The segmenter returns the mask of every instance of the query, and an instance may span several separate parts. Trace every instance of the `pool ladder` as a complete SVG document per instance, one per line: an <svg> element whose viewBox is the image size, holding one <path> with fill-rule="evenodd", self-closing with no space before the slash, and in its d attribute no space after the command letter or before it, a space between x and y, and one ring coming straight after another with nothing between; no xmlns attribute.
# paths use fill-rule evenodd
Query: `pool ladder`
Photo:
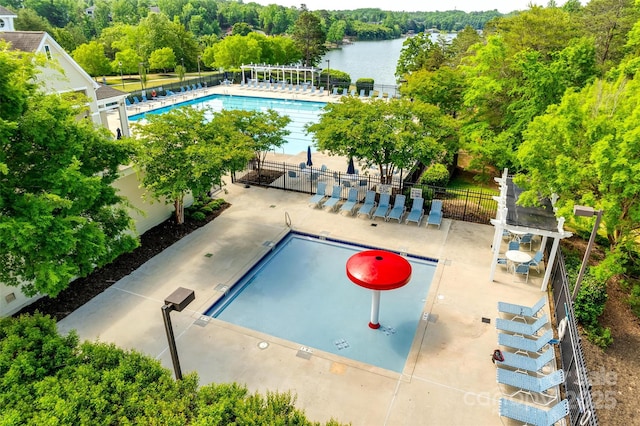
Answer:
<svg viewBox="0 0 640 426"><path fill-rule="evenodd" d="M290 215L289 216L288 212L285 212L285 223L287 227L291 228L292 223Z"/></svg>

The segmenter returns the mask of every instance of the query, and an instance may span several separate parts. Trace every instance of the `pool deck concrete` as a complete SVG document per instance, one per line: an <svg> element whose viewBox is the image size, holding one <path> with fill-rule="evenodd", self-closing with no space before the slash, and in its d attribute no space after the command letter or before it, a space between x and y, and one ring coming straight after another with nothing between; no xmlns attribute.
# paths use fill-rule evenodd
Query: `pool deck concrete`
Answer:
<svg viewBox="0 0 640 426"><path fill-rule="evenodd" d="M157 256L58 323L61 333L75 329L83 340L110 342L124 348L134 349L158 359L170 370L172 366L160 309L165 298L179 286L195 290L195 300L184 311L171 314L183 373L198 372L201 384L233 381L246 384L251 391L291 391L297 395L297 404L311 420L324 422L332 418L355 425L477 425L518 424L498 416L498 403L501 393L490 356L497 345L496 321L498 300L533 305L540 297L542 274L532 273L528 283L513 282L513 276L499 266L493 283L489 280L493 226L445 220L440 228L402 224L326 211L308 205L309 195L279 190L228 184L222 197L233 205L211 223L191 234ZM201 314L220 296L224 286L230 285L269 249L268 242L277 241L288 232L287 216L295 230L438 259L437 269L424 308L425 316L420 322L406 366L402 374L371 366L317 350L300 353L300 345L212 319L203 320ZM268 342L268 348L261 349L260 342ZM492 319L490 324L483 322L482 317Z"/></svg>

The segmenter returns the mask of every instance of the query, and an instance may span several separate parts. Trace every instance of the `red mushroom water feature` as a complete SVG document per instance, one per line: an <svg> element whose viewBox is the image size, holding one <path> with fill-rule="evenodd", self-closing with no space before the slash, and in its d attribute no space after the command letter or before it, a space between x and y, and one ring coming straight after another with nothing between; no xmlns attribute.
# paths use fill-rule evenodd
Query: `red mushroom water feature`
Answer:
<svg viewBox="0 0 640 426"><path fill-rule="evenodd" d="M409 262L403 257L394 253L381 250L368 250L356 254L350 257L346 264L346 269L347 275L352 282L362 287L372 290L371 318L369 324L369 328L376 329L380 327L378 320L379 315L380 291L399 288L407 284L411 277L412 268Z"/></svg>

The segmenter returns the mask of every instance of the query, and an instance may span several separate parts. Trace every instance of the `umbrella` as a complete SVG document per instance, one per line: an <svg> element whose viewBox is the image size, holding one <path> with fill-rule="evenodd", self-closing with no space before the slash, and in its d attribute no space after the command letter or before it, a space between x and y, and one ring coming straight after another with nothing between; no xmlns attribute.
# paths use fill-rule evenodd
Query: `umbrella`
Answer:
<svg viewBox="0 0 640 426"><path fill-rule="evenodd" d="M353 157L350 157L350 158L346 174L355 174L355 168L353 160Z"/></svg>
<svg viewBox="0 0 640 426"><path fill-rule="evenodd" d="M306 165L309 166L313 166L312 160L311 157L311 148L312 147L308 146L307 154L307 158Z"/></svg>

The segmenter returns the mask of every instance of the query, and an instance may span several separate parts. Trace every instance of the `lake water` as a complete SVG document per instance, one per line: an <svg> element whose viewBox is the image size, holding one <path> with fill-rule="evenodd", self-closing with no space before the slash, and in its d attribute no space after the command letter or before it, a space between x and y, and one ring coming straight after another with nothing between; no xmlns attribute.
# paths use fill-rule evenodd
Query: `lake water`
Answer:
<svg viewBox="0 0 640 426"><path fill-rule="evenodd" d="M323 68L327 66L327 59L331 69L336 69L350 74L352 83L356 82L360 78L373 78L376 85L396 85L395 71L405 38L376 41L359 41L328 52L324 56L318 66ZM431 39L435 42L440 34L432 34ZM454 38L456 34L445 34L448 39Z"/></svg>

